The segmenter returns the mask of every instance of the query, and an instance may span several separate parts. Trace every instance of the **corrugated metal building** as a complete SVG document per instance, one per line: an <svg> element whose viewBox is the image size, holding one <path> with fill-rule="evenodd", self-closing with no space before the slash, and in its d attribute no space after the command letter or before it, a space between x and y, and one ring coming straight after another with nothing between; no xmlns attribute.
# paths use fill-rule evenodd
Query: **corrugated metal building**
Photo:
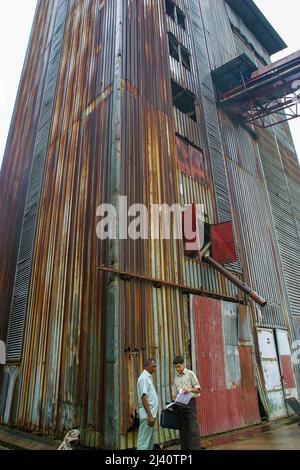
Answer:
<svg viewBox="0 0 300 470"><path fill-rule="evenodd" d="M291 342L299 336L300 248L300 169L287 123L253 132L219 109L211 72L244 53L259 67L270 63L270 56L286 46L251 0L39 0L7 144L0 180L0 256L3 264L0 274L0 338L7 341L7 366L0 368L0 421L14 428L59 437L68 429L80 427L82 444L92 447L129 448L136 446L135 416L137 412L136 381L147 355L158 359L156 383L162 407L169 399L173 373L173 356L181 353L200 376L203 392L198 408L202 435L210 435L259 423L264 414L271 420L289 414L284 397L298 394L291 356ZM265 309L260 309L212 266L185 257L183 241L158 239L103 241L96 239L97 207L102 203L118 203L118 195L128 196L128 204L143 203L150 209L152 204L205 204L206 222L212 224L233 221L238 261L227 267L268 300ZM165 443L177 437L174 432L158 429L158 443Z"/></svg>

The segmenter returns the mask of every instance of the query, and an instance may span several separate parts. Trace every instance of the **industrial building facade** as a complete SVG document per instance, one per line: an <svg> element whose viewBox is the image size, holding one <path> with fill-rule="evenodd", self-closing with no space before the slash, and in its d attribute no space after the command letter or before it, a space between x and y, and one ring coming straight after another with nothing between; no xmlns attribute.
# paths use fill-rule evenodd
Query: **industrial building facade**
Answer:
<svg viewBox="0 0 300 470"><path fill-rule="evenodd" d="M94 448L134 448L137 436L136 419L138 410L136 382L146 356L157 358L158 367L155 382L162 408L170 398L174 357L181 353L200 378L203 392L199 404L199 420L204 437L287 416L291 412L284 399L298 396L300 373L292 360L293 342L300 337L300 168L287 121L274 126L279 115L270 113L259 128L218 105L220 86L229 80L229 88L235 89L236 70L251 74L269 65L271 55L285 48L285 44L251 0L39 0L0 176L0 296L0 340L7 342L7 366L0 366L0 422L14 428L60 438L68 429L80 428L82 444ZM232 283L206 262L186 257L182 240L99 240L96 235L97 207L106 202L117 206L119 195L128 196L128 204L145 204L151 212L151 204L204 204L207 224L233 223L237 259L226 267L268 301L262 309ZM158 427L157 442L163 444L176 439L176 433Z"/></svg>

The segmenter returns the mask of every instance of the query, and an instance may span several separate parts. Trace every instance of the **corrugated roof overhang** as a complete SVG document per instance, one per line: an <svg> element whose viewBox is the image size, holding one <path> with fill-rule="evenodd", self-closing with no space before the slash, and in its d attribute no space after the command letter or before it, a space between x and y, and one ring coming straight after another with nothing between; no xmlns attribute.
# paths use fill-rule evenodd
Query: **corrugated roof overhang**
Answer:
<svg viewBox="0 0 300 470"><path fill-rule="evenodd" d="M284 41L276 31L257 6L253 0L226 0L229 5L242 19L246 25L257 38L270 55L274 54L288 47Z"/></svg>

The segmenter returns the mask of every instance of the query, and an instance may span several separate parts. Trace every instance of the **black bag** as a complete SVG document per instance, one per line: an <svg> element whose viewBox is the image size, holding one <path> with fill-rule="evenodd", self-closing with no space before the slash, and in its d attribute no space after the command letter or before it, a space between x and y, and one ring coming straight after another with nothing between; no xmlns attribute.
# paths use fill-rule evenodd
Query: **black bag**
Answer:
<svg viewBox="0 0 300 470"><path fill-rule="evenodd" d="M162 428L172 429L175 430L179 430L180 428L180 424L181 420L180 418L180 414L177 409L170 408L168 408L161 411L161 417L160 424Z"/></svg>
<svg viewBox="0 0 300 470"><path fill-rule="evenodd" d="M300 405L299 401L298 401L293 397L286 400L286 401L291 408L297 416L298 418L299 423L298 423L300 426Z"/></svg>

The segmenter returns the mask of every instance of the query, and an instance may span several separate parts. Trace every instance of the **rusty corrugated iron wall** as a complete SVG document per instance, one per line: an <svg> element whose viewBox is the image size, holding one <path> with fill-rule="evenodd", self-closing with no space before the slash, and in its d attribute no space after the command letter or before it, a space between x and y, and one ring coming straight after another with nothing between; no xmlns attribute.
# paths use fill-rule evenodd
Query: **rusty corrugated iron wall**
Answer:
<svg viewBox="0 0 300 470"><path fill-rule="evenodd" d="M116 202L118 195L128 196L128 205L144 203L150 210L152 204L205 203L206 221L211 224L234 219L238 261L230 267L270 301L262 315L251 305L253 322L261 326L290 329L291 313L278 240L259 143L217 109L211 70L238 55L241 47L238 30L252 41L265 61L269 60L267 52L222 0L175 0L175 4L185 16L185 30L166 14L166 0L40 0L38 6L22 82L1 175L1 209L13 236L1 235L0 242L5 268L0 281L4 296L0 319L1 333L4 338L10 318L9 353L10 363L5 369L0 390L0 420L10 426L51 436L62 436L65 430L79 426L83 444L92 447L135 447L137 436L134 421L137 411L136 382L146 356L153 356L159 361L155 380L162 407L170 398L170 387L173 379L172 360L175 355L184 354L187 361L209 385L200 408L206 435L259 422L254 371L260 374L258 359L252 355L255 338L249 337L249 304L237 288L210 267L184 257L182 241L151 240L101 242L96 237L96 208L101 203ZM220 344L215 344L223 358L221 395L227 402L219 417L213 417L205 411L218 400L209 388L214 388L215 370L201 363L197 350L197 343L208 353L209 323L201 323L200 317L208 303L214 306L214 314L218 316ZM171 79L195 96L196 122L173 105ZM168 32L190 52L190 70L169 55ZM213 300L200 298L197 323L194 318L192 297L176 285L194 289ZM99 270L101 264L129 273L125 279ZM158 441L163 444L177 437L174 432L158 429ZM297 213L297 187L289 175L293 212ZM242 303L238 316L226 314L228 305ZM13 191L14 216L9 215L9 200ZM147 278L162 280L165 285L152 285ZM36 77L36 86L29 86L30 73ZM17 132L23 119L29 127ZM241 399L244 403L235 414L234 409ZM133 279L129 274L144 276L144 280ZM282 157L283 166L288 167L290 160ZM239 22L233 30L229 22ZM234 335L238 324L240 335Z"/></svg>
<svg viewBox="0 0 300 470"><path fill-rule="evenodd" d="M51 435L61 435L66 430L80 425L84 444L94 447L103 446L104 439L103 420L104 397L103 340L103 283L98 269L104 257L105 247L96 239L96 206L107 199L109 166L108 160L111 141L112 89L114 78L113 64L115 29L114 10L110 2L63 1L38 3L37 14L54 15L56 31L64 41L60 45L55 40L55 28L52 37L51 51L52 57L47 74L50 80L57 75L52 112L47 117L51 125L49 136L41 135L45 146L36 157L44 162L37 179L32 180L32 189L41 184L35 225L30 228L35 241L31 259L30 288L23 291L28 300L21 360L16 367L10 366L5 373L6 389L8 393L4 407L4 422L23 429ZM33 31L43 29L43 24L35 23Z"/></svg>
<svg viewBox="0 0 300 470"><path fill-rule="evenodd" d="M197 362L202 390L202 395L199 408L199 419L201 426L201 433L205 436L219 433L260 423L260 416L257 397L257 389L255 385L253 358L253 345L250 330L247 326L248 313L246 307L216 300L192 296L191 302L192 314L194 320L196 335L196 350ZM238 325L240 317L242 324Z"/></svg>
<svg viewBox="0 0 300 470"><path fill-rule="evenodd" d="M283 125L261 135L258 144L268 190L272 212L284 275L285 282L288 298L289 307L291 312L291 319L290 332L291 336L295 341L299 338L295 326L295 322L300 319L300 306L299 302L300 282L299 270L300 244L299 232L300 172L299 164L290 132L289 127ZM299 366L296 369L299 384L300 372Z"/></svg>
<svg viewBox="0 0 300 470"><path fill-rule="evenodd" d="M219 111L219 119L222 136L222 142L230 188L235 221L238 234L239 244L242 248L242 263L248 283L268 299L268 306L264 311L266 326L270 322L273 326L286 327L288 321L285 303L283 281L278 265L278 252L273 224L272 215L268 201L268 195L265 183L262 165L256 143L249 133L223 113ZM209 1L200 2L203 11L204 25L207 30L208 44L208 54L212 61L212 69L216 68L240 54L235 42L235 36L229 21L226 27L230 28L232 41L223 41L222 47L215 48L222 40L217 38L224 32L217 26L229 12L231 22L237 26L242 22L236 17L224 0ZM257 47L257 41L248 33L249 38ZM244 35L248 30L244 25ZM248 47L248 54L252 51Z"/></svg>
<svg viewBox="0 0 300 470"><path fill-rule="evenodd" d="M39 113L41 106L49 61L50 51L57 5L50 6L50 1L46 0L42 8L37 11L34 21L35 27L32 31L20 82L17 100L13 115L0 175L0 188L1 218L6 222L0 224L0 253L2 264L0 275L1 303L0 310L0 334L2 338L6 337L8 322L8 313L10 306L17 260L19 242L21 234L23 215L33 154L39 119ZM39 43L40 48L33 47Z"/></svg>
<svg viewBox="0 0 300 470"><path fill-rule="evenodd" d="M297 315L299 303L299 272L297 268L299 256L299 229L297 234L299 198L299 164L292 141L288 125L283 124L271 130L261 130L256 138L219 110L219 121L233 210L233 216L235 223L239 245L241 249L241 260L247 282L252 285L268 299L268 306L261 312L254 308L253 317L255 325L267 328L288 330L291 342L295 336L293 326L293 315ZM269 55L255 36L232 9L223 1L214 0L210 1L200 1L209 54L212 70L220 66L242 53L246 53L259 68L271 61ZM293 169L293 184L290 183L290 173L287 169L291 161ZM276 121L276 116L269 118Z"/></svg>
<svg viewBox="0 0 300 470"><path fill-rule="evenodd" d="M197 87L197 65L192 55L192 72L189 73L169 56L166 31L172 31L189 49L193 48L189 21L186 33L165 15L165 2L125 2L126 38L124 42L123 76L124 80L122 153L120 193L129 195L128 204L144 202L150 210L150 204L166 204L199 202L206 204L208 221L212 222L216 220L214 193L207 154L207 180L206 184L177 170L176 158L178 141L175 137L175 131L202 149L202 128L172 106L170 75L185 87L191 87L198 99L199 113L201 96ZM126 432L132 425L136 411L136 382L146 350L159 361L156 380L162 406L169 400L172 380L172 358L181 351L190 358L188 315L186 301L180 293L168 288L157 289L140 283L121 281L121 331L125 332L120 347L122 370L120 391L121 401L121 422L122 446L130 447L136 444L136 434ZM182 242L175 241L173 246L167 241L162 239L138 243L131 241L122 242L120 268L128 272L136 272L170 282L180 283L212 293L226 295L234 300L238 294L235 288L208 267L201 267L198 263L184 259ZM175 437L175 432L159 429L159 441L165 442ZM186 3L180 2L179 6L189 19L189 10Z"/></svg>

